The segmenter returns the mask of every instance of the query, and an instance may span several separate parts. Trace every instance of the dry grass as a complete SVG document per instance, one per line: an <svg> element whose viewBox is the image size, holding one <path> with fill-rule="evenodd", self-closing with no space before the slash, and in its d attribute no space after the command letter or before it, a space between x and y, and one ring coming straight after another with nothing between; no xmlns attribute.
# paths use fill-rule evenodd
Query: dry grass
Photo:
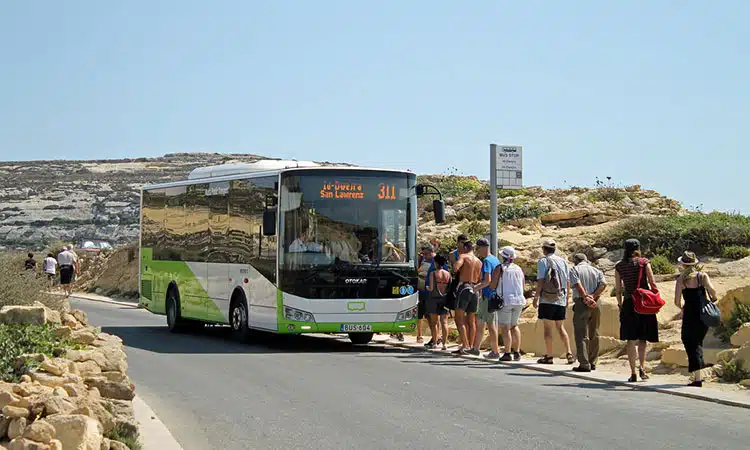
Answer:
<svg viewBox="0 0 750 450"><path fill-rule="evenodd" d="M47 278L41 273L40 261L37 261L37 271L24 271L25 256L17 254L0 253L0 306L15 305L29 305L39 302L55 310L61 310L66 308L67 302L63 297L48 294L49 284Z"/></svg>
<svg viewBox="0 0 750 450"><path fill-rule="evenodd" d="M99 274L91 287L91 290L101 289L102 293L109 296L137 297L139 292L138 279L138 251L136 246L129 246L123 248L117 249L108 259L101 274Z"/></svg>

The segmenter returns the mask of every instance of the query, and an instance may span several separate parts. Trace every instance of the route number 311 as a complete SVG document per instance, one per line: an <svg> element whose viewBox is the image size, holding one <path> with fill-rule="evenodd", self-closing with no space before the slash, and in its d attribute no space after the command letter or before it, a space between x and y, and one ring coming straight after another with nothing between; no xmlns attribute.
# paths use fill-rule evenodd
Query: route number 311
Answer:
<svg viewBox="0 0 750 450"><path fill-rule="evenodd" d="M379 188L378 199L395 200L396 198L396 185L388 185L384 183L380 183Z"/></svg>

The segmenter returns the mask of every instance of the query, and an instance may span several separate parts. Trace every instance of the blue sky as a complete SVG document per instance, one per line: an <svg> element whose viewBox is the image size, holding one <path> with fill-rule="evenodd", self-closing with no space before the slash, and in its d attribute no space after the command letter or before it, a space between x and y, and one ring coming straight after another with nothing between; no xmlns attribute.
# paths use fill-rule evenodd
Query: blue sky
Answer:
<svg viewBox="0 0 750 450"><path fill-rule="evenodd" d="M80 1L55 2L7 0L0 3L0 160L117 158L162 155L169 152L202 151L261 154L302 159L343 161L437 174L452 168L488 179L489 143L524 145L525 184L552 187L594 185L595 179L610 176L616 184L641 184L695 207L750 212L750 204L741 183L748 175L746 151L750 114L749 1L528 1L272 1Z"/></svg>

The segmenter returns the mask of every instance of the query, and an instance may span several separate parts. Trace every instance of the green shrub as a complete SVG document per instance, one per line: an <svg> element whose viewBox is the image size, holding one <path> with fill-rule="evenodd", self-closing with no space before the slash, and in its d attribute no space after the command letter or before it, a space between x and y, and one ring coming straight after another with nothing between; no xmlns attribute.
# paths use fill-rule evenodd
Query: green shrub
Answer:
<svg viewBox="0 0 750 450"><path fill-rule="evenodd" d="M470 177L457 175L447 175L443 176L431 176L426 182L435 186L439 189L444 197L474 196L481 192L484 185L486 191L486 185L474 177ZM422 182L421 177L417 182Z"/></svg>
<svg viewBox="0 0 750 450"><path fill-rule="evenodd" d="M526 218L537 218L549 212L549 208L539 206L536 202L517 202L512 205L498 205L498 221L503 222L508 222L514 220Z"/></svg>
<svg viewBox="0 0 750 450"><path fill-rule="evenodd" d="M17 325L0 325L0 381L15 382L34 364L28 363L20 367L14 367L16 359L23 354L40 353L51 357L61 355L67 348L81 348L66 339L61 339L53 334L54 327L47 325L15 324Z"/></svg>
<svg viewBox="0 0 750 450"><path fill-rule="evenodd" d="M750 306L739 302L738 298L734 298L734 306L729 320L722 322L714 331L715 336L727 344L732 336L744 323L750 322Z"/></svg>
<svg viewBox="0 0 750 450"><path fill-rule="evenodd" d="M466 235L472 242L474 242L490 233L490 228L489 223L482 221L471 221L463 223L459 226L459 232ZM452 241L455 242L455 239Z"/></svg>
<svg viewBox="0 0 750 450"><path fill-rule="evenodd" d="M739 359L735 359L728 362L724 363L720 371L720 378L724 381L734 383L750 378L750 371L745 368L744 360Z"/></svg>
<svg viewBox="0 0 750 450"><path fill-rule="evenodd" d="M750 217L734 214L714 212L709 214L692 213L681 216L649 217L636 217L624 221L606 231L597 238L597 245L609 248L621 248L624 241L629 238L639 239L645 252L653 254L664 254L676 259L684 250L691 250L699 254L719 256L724 248L732 245L750 247Z"/></svg>
<svg viewBox="0 0 750 450"><path fill-rule="evenodd" d="M745 246L735 245L730 245L723 248L721 256L728 259L737 260L745 258L750 256L750 248Z"/></svg>
<svg viewBox="0 0 750 450"><path fill-rule="evenodd" d="M675 265L663 254L659 254L651 258L650 261L653 272L656 274L666 275L675 273L676 269Z"/></svg>
<svg viewBox="0 0 750 450"><path fill-rule="evenodd" d="M111 440L120 442L126 445L131 450L142 450L143 447L140 441L140 437L138 431L134 435L127 433L120 425L113 430L109 433L108 433L106 437Z"/></svg>
<svg viewBox="0 0 750 450"><path fill-rule="evenodd" d="M616 203L622 201L626 195L621 189L613 187L602 187L592 191L588 195L588 200L595 202L600 201L605 202Z"/></svg>

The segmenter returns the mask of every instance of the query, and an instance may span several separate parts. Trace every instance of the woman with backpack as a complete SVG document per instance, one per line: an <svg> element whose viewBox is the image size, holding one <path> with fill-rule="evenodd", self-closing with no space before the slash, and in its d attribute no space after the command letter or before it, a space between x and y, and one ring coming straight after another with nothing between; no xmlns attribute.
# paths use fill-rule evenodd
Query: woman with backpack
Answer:
<svg viewBox="0 0 750 450"><path fill-rule="evenodd" d="M656 292L657 290L652 269L648 259L641 257L640 242L635 239L627 239L624 245L624 257L615 267L615 287L618 306L620 310L620 339L627 341L627 350L631 371L631 376L627 382L636 382L638 378L636 374L636 360L640 361L638 373L643 381L650 377L645 372L646 347L648 342L655 343L659 341L658 332L658 323L656 314L641 314L636 312L633 299L633 295L638 288L649 289Z"/></svg>
<svg viewBox="0 0 750 450"><path fill-rule="evenodd" d="M428 318L432 336L431 340L425 347L431 348L442 343L442 350L447 350L446 344L448 331L447 324L447 309L445 308L446 294L451 281L451 275L447 268L446 257L437 254L434 258L434 269L429 273L430 280L426 287L430 294L426 304L426 311ZM442 330L442 338L438 338L438 324Z"/></svg>
<svg viewBox="0 0 750 450"><path fill-rule="evenodd" d="M701 312L703 299L707 297L713 302L716 297L716 292L708 275L703 272L696 255L692 252L686 251L677 261L681 266L681 272L677 280L674 299L675 305L683 311L681 337L688 359L689 365L688 370L694 374L694 381L687 385L693 387L702 387L701 370L704 366L703 353L703 341L709 328L701 321Z"/></svg>

